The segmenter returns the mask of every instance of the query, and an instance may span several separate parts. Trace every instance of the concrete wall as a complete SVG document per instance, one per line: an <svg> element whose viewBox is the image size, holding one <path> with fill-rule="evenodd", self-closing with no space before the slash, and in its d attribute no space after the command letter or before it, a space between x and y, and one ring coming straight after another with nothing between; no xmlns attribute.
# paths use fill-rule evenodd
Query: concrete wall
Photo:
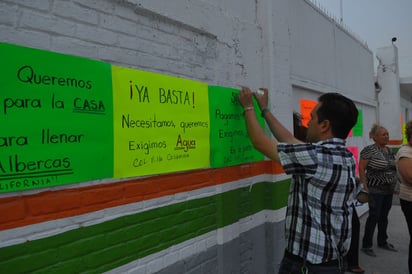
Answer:
<svg viewBox="0 0 412 274"><path fill-rule="evenodd" d="M355 38L339 24L328 16L322 16L323 12L319 8L304 1L290 1L289 17L295 20L289 20L290 46L291 50L290 55L290 83L293 94L292 99L294 111L300 112L300 98L315 100L322 92L340 92L353 99L358 107L362 112L363 132L362 136L355 136L348 139L348 145L362 148L369 143L368 134L371 125L376 122L376 97L374 85L373 62L373 54L363 43Z"/></svg>
<svg viewBox="0 0 412 274"><path fill-rule="evenodd" d="M363 111L363 136L348 138L348 144L361 147L369 142L367 137L368 127L376 118L373 80L372 53L333 21L305 0L279 1L219 0L207 1L180 0L159 2L148 0L73 0L69 1L53 0L0 0L0 41L9 43L106 61L112 64L198 80L213 85L233 87L248 85L254 88L266 85L271 90L270 108L292 130L292 113L299 110L299 98L315 99L321 92L338 91L350 96ZM284 248L283 234L284 216L288 192L289 179L279 166L268 161L218 169L210 169L114 181L106 179L63 186L0 194L0 273L86 272L181 273L276 273Z"/></svg>
<svg viewBox="0 0 412 274"><path fill-rule="evenodd" d="M394 45L384 47L377 49L376 56L379 62L377 69L377 81L380 86L380 91L377 98L378 108L378 119L379 123L386 127L390 133L390 142L394 145L399 145L402 143L401 108L401 98L398 59L398 48ZM387 114L391 112L391 116Z"/></svg>
<svg viewBox="0 0 412 274"><path fill-rule="evenodd" d="M411 120L412 116L412 98L411 98L409 93L407 92L403 92L401 91L400 103L401 105L401 113L405 122Z"/></svg>

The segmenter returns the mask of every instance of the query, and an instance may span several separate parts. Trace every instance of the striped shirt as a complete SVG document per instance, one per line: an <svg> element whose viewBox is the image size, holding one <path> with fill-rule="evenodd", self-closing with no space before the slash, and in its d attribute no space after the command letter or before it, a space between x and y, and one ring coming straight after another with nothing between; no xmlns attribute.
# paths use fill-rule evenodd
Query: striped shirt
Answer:
<svg viewBox="0 0 412 274"><path fill-rule="evenodd" d="M344 139L334 138L311 144L294 144L278 143L278 149L281 163L286 173L292 175L286 218L286 229L287 251L304 259L310 263L317 264L343 258L350 246L351 232L352 205L355 195L355 160L352 154L345 146Z"/></svg>
<svg viewBox="0 0 412 274"><path fill-rule="evenodd" d="M366 176L369 192L376 193L389 194L393 194L394 189L397 181L396 180L397 176L396 169L395 155L391 148L387 147L387 152L380 150L376 145L372 144L365 147L360 153L360 158L368 161L366 168Z"/></svg>

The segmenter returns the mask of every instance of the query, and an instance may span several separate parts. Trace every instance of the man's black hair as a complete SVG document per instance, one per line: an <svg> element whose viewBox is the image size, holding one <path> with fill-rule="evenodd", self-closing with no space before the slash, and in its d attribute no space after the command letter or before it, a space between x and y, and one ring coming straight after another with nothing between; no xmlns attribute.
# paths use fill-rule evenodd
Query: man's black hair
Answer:
<svg viewBox="0 0 412 274"><path fill-rule="evenodd" d="M325 120L329 120L332 129L332 133L336 138L346 139L350 131L357 122L358 112L357 108L352 100L338 93L325 93L318 98L319 102L322 103L319 108L317 112L318 120L319 123Z"/></svg>

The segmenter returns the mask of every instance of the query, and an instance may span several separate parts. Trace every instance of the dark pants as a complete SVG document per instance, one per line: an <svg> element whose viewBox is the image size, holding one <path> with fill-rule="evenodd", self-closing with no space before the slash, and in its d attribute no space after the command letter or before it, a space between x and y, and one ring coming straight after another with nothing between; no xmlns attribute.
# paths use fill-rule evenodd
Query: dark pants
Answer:
<svg viewBox="0 0 412 274"><path fill-rule="evenodd" d="M340 268L337 260L333 262L329 262L325 264L312 264L308 263L306 264L307 272L304 271L303 267L303 260L300 258L291 258L285 254L281 262L280 268L278 274L303 274L301 273L308 274L343 274L344 270Z"/></svg>
<svg viewBox="0 0 412 274"><path fill-rule="evenodd" d="M350 248L346 256L346 260L348 267L348 268L352 268L360 266L359 265L359 248L360 228L360 222L354 205L353 207L352 224L352 236L351 241Z"/></svg>
<svg viewBox="0 0 412 274"><path fill-rule="evenodd" d="M369 193L369 214L365 226L365 230L362 245L363 248L371 248L373 245L373 236L376 225L378 226L377 245L381 246L385 245L387 241L388 235L387 236L388 217L392 204L393 194L383 194Z"/></svg>
<svg viewBox="0 0 412 274"><path fill-rule="evenodd" d="M412 202L400 199L400 202L402 210L405 216L408 227L410 237L409 244L409 252L408 261L409 273L412 274Z"/></svg>

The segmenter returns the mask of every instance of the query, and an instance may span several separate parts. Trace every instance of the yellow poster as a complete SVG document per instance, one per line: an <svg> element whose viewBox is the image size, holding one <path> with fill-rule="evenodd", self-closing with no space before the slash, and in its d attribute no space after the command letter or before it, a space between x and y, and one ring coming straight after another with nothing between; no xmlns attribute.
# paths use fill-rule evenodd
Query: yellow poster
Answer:
<svg viewBox="0 0 412 274"><path fill-rule="evenodd" d="M191 80L154 73L116 66L112 66L114 129L114 177L119 178L157 174L203 168L209 168L210 164L210 128L207 84Z"/></svg>

